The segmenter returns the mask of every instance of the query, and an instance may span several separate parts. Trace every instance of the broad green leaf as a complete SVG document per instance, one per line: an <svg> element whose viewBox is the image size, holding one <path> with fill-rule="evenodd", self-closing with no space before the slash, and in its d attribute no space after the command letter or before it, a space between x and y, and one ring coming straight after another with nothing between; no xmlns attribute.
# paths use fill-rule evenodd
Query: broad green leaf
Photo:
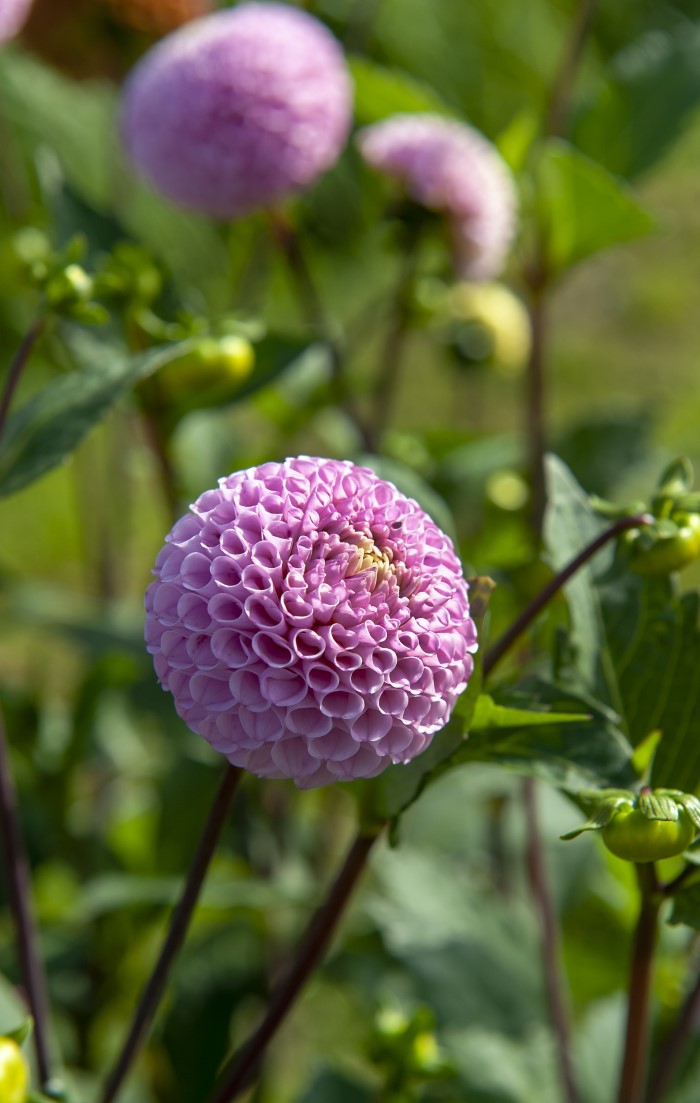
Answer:
<svg viewBox="0 0 700 1103"><path fill-rule="evenodd" d="M364 57L356 56L350 59L350 69L355 85L355 112L358 122L363 125L373 123L398 113L433 113L450 115L450 110L430 86L399 70L386 68Z"/></svg>
<svg viewBox="0 0 700 1103"><path fill-rule="evenodd" d="M606 524L592 511L588 498L566 466L556 456L548 455L546 460L547 499L548 503L544 525L544 538L547 557L554 571L560 571L588 544L600 534ZM602 626L599 597L593 584L595 579L610 567L613 555L612 548L604 549L568 582L563 591L568 604L571 623L570 644L575 653L576 671L589 691L593 691L598 681L598 671L601 658L601 636Z"/></svg>
<svg viewBox="0 0 700 1103"><path fill-rule="evenodd" d="M631 748L617 726L615 715L601 703L572 693L538 679L530 679L504 699L508 706L502 716L513 706L513 713L525 712L527 723L472 729L469 738L456 753L454 762L491 762L523 774L540 778L572 792L588 787L623 786L634 783L635 775L631 765ZM530 707L536 702L552 713L540 713L540 722L536 723ZM554 720L557 714L565 720Z"/></svg>
<svg viewBox="0 0 700 1103"><path fill-rule="evenodd" d="M582 717L581 713L561 713L515 708L497 704L490 695L482 693L476 703L470 729L472 733L484 730L490 730L502 728L521 728L533 726L537 727L550 724L581 723Z"/></svg>
<svg viewBox="0 0 700 1103"><path fill-rule="evenodd" d="M602 163L612 172L631 178L650 169L667 153L686 127L700 101L700 24L683 21L671 31L653 30L628 46L612 60L608 78L598 93L579 112L574 129L574 141L581 150Z"/></svg>
<svg viewBox="0 0 700 1103"><path fill-rule="evenodd" d="M0 973L0 1035L6 1035L16 1029L25 1022L27 1015L26 1006L21 1000L17 991L4 976Z"/></svg>
<svg viewBox="0 0 700 1103"><path fill-rule="evenodd" d="M550 139L543 146L535 167L539 224L543 233L547 267L551 274L557 275L594 254L611 246L643 236L649 232L653 225L651 217L640 205L627 187L604 168L559 139Z"/></svg>
<svg viewBox="0 0 700 1103"><path fill-rule="evenodd" d="M376 1097L375 1093L369 1088L350 1079L341 1073L328 1069L322 1069L314 1079L312 1083L299 1099L297 1103L327 1103L331 1100L335 1103L371 1103Z"/></svg>
<svg viewBox="0 0 700 1103"><path fill-rule="evenodd" d="M673 908L669 920L672 925L684 924L700 931L700 880L695 880L695 882L686 886L673 896Z"/></svg>
<svg viewBox="0 0 700 1103"><path fill-rule="evenodd" d="M61 376L45 387L8 419L0 446L0 497L17 492L68 458L91 428L101 420L132 384L146 377L183 351L183 343L133 356L106 341L84 332L75 332L66 344L78 370Z"/></svg>

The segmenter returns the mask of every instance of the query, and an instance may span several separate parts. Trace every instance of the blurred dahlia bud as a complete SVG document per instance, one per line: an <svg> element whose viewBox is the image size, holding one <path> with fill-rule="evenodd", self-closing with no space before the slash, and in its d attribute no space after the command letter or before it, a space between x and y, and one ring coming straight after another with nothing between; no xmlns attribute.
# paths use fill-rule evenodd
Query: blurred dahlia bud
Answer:
<svg viewBox="0 0 700 1103"><path fill-rule="evenodd" d="M15 36L23 26L31 8L32 0L0 0L0 43L6 42Z"/></svg>
<svg viewBox="0 0 700 1103"><path fill-rule="evenodd" d="M102 6L106 6L114 19L136 30L152 34L163 34L173 30L192 20L210 13L214 8L213 0L100 0Z"/></svg>
<svg viewBox="0 0 700 1103"><path fill-rule="evenodd" d="M461 566L449 539L414 502L371 471L346 461L301 457L249 469L220 480L218 488L205 492L175 525L156 561L155 577L146 594L146 639L162 687L172 692L179 715L233 763L266 778L292 778L301 789L378 774L389 764L409 761L429 744L433 734L445 724L472 671L477 642Z"/></svg>
<svg viewBox="0 0 700 1103"><path fill-rule="evenodd" d="M429 114L395 116L360 130L357 140L362 156L374 168L401 181L408 195L419 204L447 215L453 242L456 272L463 279L484 280L497 276L503 269L516 229L516 190L510 170L495 148L482 134L465 124Z"/></svg>
<svg viewBox="0 0 700 1103"><path fill-rule="evenodd" d="M494 282L479 283L461 282L451 287L447 298L449 314L454 325L466 327L465 359L469 359L469 348L472 338L480 354L477 358L492 365L497 373L509 377L521 375L524 371L531 347L532 337L530 317L524 303L505 284Z"/></svg>
<svg viewBox="0 0 700 1103"><path fill-rule="evenodd" d="M130 157L156 188L176 203L220 217L238 216L272 203L309 185L336 161L346 141L351 119L352 89L341 48L328 30L312 16L282 4L253 1L194 21L153 47L136 67L126 85L123 110L123 135Z"/></svg>

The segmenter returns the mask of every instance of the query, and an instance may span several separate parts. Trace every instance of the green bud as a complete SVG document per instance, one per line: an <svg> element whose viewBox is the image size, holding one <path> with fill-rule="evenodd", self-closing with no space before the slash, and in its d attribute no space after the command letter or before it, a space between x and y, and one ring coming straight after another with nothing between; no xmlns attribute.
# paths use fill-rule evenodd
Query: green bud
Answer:
<svg viewBox="0 0 700 1103"><path fill-rule="evenodd" d="M688 848L700 830L700 801L692 795L676 790L662 789L654 790L645 786L637 796L630 791L602 790L598 793L588 794L589 801L593 806L593 814L587 823L563 836L563 840L570 840L587 831L600 831L605 846L618 857L638 863L650 862L680 855Z"/></svg>
<svg viewBox="0 0 700 1103"><path fill-rule="evenodd" d="M71 263L50 277L45 289L47 301L52 308L64 308L80 302L85 302L93 292L93 279L81 266Z"/></svg>
<svg viewBox="0 0 700 1103"><path fill-rule="evenodd" d="M16 1041L8 1037L0 1037L0 1102L5 1103L26 1103L29 1087L29 1068L25 1057Z"/></svg>

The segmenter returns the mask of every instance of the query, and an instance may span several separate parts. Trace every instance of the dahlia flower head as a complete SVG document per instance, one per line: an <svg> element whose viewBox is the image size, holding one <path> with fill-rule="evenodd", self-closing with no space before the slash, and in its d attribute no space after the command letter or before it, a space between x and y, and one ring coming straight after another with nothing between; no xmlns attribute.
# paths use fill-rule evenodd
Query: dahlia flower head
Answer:
<svg viewBox="0 0 700 1103"><path fill-rule="evenodd" d="M134 164L160 192L179 205L222 218L238 217L308 187L337 160L348 136L352 110L352 88L341 47L323 24L303 11L278 3L250 2L194 20L161 40L137 64L125 86L122 130L126 149Z"/></svg>
<svg viewBox="0 0 700 1103"><path fill-rule="evenodd" d="M346 461L301 457L266 464L220 479L218 488L205 492L173 527L155 563L155 580L146 591L146 640L161 686L172 693L178 713L189 726L236 765L266 778L292 778L301 789L378 774L391 763L406 763L429 745L432 735L445 724L472 671L478 637L469 610L468 587L451 542L415 502L369 470Z"/></svg>
<svg viewBox="0 0 700 1103"><path fill-rule="evenodd" d="M6 42L13 38L22 28L28 16L33 0L0 0L0 43Z"/></svg>
<svg viewBox="0 0 700 1103"><path fill-rule="evenodd" d="M510 170L496 149L480 132L460 122L428 114L402 114L364 128L358 133L357 142L363 158L375 169L399 180L412 200L427 208L444 213L447 217L452 239L457 273L462 279L479 280L493 279L502 271L515 234L517 205L515 184Z"/></svg>

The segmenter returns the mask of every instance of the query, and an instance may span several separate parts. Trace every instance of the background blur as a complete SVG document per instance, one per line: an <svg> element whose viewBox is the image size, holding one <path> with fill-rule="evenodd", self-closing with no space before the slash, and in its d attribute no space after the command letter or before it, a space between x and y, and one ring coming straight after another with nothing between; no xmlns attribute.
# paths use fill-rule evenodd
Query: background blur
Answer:
<svg viewBox="0 0 700 1103"><path fill-rule="evenodd" d="M58 1037L80 1098L93 1097L93 1076L117 1049L223 764L180 720L156 681L142 642L142 594L170 521L153 452L131 398L86 439L71 462L0 504L0 687L32 861ZM403 1100L491 1103L555 1103L559 1095L539 969L538 934L524 883L519 779L492 767L468 766L439 782L407 816L399 850L379 849L332 958L312 983L272 1052L255 1103L394 1103ZM573 135L580 148L628 179L655 223L651 234L587 261L563 280L555 298L549 354L551 443L587 490L623 499L645 492L663 462L685 452L700 463L698 356L700 324L700 1L600 0L577 88ZM155 37L208 9L205 0L39 0L22 38L0 52L0 360L8 363L38 308L25 271L44 234L55 247L84 231L92 265L119 240L137 241L163 274L162 313L230 317L305 344L309 341L286 270L262 216L224 227L174 210L134 179L119 150L117 112L120 80ZM218 1061L258 1017L265 991L353 831L354 807L347 786L300 795L287 783L248 780L242 790L150 1046L123 1095L124 1103L198 1103L207 1096ZM467 567L497 579L490 626L496 632L534 587L521 445L523 379L460 356L454 326L431 311L449 276L445 255L427 256L395 409L381 442L382 472L416 495L458 539ZM513 156L541 114L572 18L571 0L319 0L304 5L332 28L352 55L359 125L400 110L438 109L467 119ZM629 931L635 917L630 871L588 836L565 848L557 836L578 821L578 811L552 790L541 790L544 831L564 936L584 1103L608 1103L617 1066ZM356 403L370 411L402 245L395 221L386 216L386 190L349 146L338 167L291 207L327 310L347 334L348 376ZM224 473L297 452L362 459L366 446L335 399L326 356L312 347L263 388L202 408L196 384L173 395L173 450L183 507ZM596 112L618 75L647 80L645 126L656 153L630 159L627 130L606 131ZM682 1000L685 963L695 949L684 929L666 928L657 979L662 1027ZM67 367L49 333L25 374L17 404ZM0 973L17 978L9 919L0 911ZM695 1100L700 1048L696 1043L673 1103ZM15 1025L15 997L1 989L0 1028ZM514 257L507 281L519 292L527 239ZM413 1074L395 1053L419 1040ZM656 91L663 85L669 106L654 116Z"/></svg>

